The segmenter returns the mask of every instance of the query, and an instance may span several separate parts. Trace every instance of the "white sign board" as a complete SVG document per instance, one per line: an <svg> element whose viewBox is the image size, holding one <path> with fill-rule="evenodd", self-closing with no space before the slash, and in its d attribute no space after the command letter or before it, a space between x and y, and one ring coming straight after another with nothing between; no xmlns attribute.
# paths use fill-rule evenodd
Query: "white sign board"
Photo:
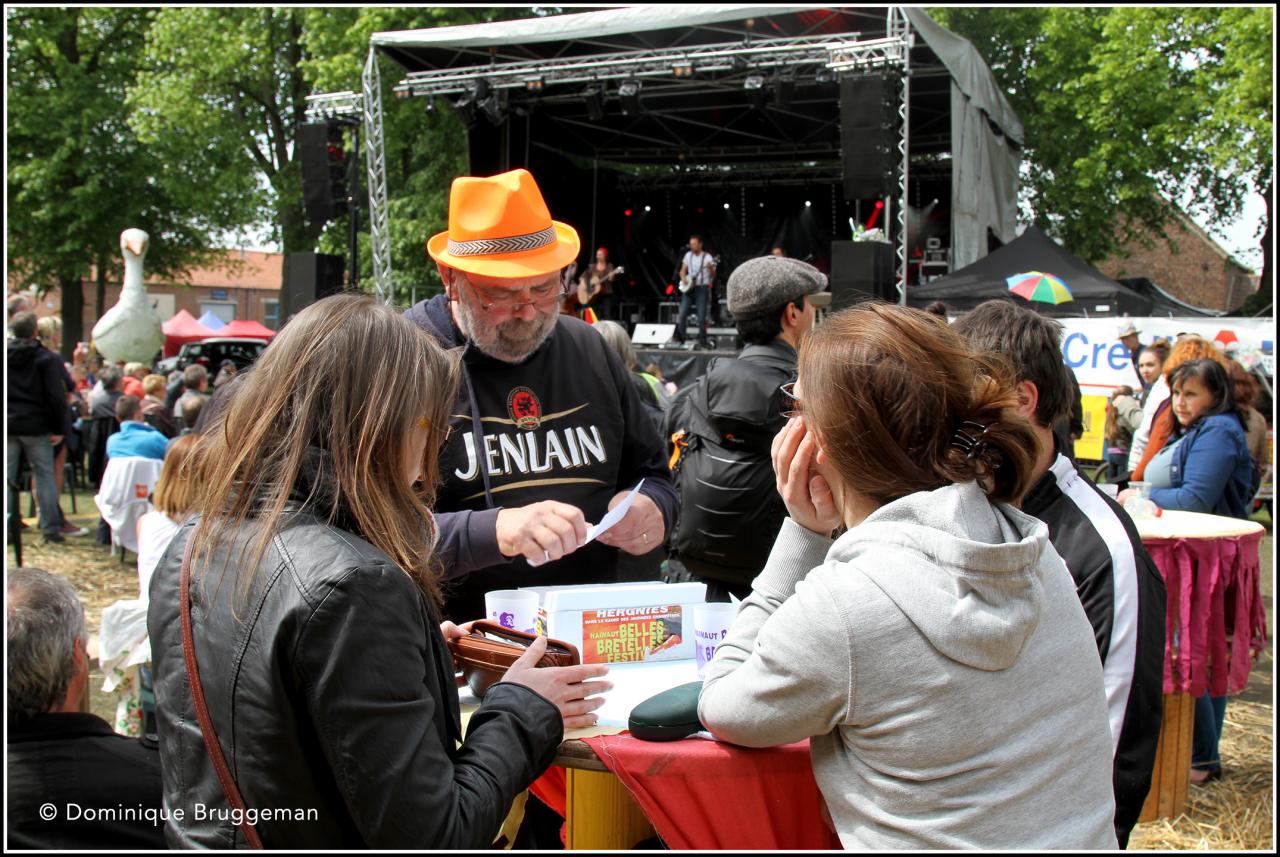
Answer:
<svg viewBox="0 0 1280 857"><path fill-rule="evenodd" d="M1274 318L1161 318L1157 317L1124 319L1114 317L1105 319L1059 318L1063 326L1062 349L1064 360L1074 372L1085 394L1107 395L1117 386L1128 385L1139 389L1140 382L1127 349L1117 338L1121 325L1131 320L1140 332L1139 339L1145 344L1158 337L1174 341L1179 333L1195 333L1209 340L1221 343L1229 350L1240 348L1262 351L1267 372L1274 376Z"/></svg>

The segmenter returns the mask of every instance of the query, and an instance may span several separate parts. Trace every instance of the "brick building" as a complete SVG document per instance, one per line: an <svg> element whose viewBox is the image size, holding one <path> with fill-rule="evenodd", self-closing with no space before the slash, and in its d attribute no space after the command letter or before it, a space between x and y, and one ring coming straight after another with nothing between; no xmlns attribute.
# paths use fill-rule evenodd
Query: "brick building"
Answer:
<svg viewBox="0 0 1280 857"><path fill-rule="evenodd" d="M1230 311L1237 309L1259 287L1256 273L1235 260L1220 244L1180 210L1175 209L1174 215L1165 228L1167 239L1162 239L1152 231L1147 237L1152 246L1148 249L1137 239L1112 256L1094 265L1111 278L1146 278L1182 301L1203 308Z"/></svg>
<svg viewBox="0 0 1280 857"><path fill-rule="evenodd" d="M181 277L168 280L146 276L147 293L155 304L161 319L166 321L183 308L197 319L209 310L225 321L244 319L256 321L273 330L280 328L280 293L283 280L283 254L233 249L219 251L222 260L207 267L193 268ZM87 338L98 318L96 303L96 271L92 270L82 284L84 299L84 331ZM38 315L61 315L61 297L55 289L42 298L36 311ZM121 282L107 282L103 312L116 304L122 287Z"/></svg>

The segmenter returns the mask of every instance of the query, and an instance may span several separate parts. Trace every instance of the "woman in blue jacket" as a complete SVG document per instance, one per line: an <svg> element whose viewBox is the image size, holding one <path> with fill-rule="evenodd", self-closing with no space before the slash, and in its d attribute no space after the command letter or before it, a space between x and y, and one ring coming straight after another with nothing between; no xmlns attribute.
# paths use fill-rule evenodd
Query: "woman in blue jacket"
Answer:
<svg viewBox="0 0 1280 857"><path fill-rule="evenodd" d="M1163 509L1209 513L1246 519L1257 487L1245 434L1245 419L1237 406L1231 381L1225 370L1213 360L1203 359L1181 364L1171 376L1172 406L1176 424L1167 444L1148 464L1145 476L1151 484L1150 499ZM1222 776L1218 747L1225 715L1226 697L1211 697L1207 693L1196 701L1191 782L1202 783Z"/></svg>

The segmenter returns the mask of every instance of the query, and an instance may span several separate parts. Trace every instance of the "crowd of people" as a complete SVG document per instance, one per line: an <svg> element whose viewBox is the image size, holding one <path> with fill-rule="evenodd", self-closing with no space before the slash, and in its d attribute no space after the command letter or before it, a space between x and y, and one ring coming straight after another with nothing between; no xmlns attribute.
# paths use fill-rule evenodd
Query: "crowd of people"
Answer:
<svg viewBox="0 0 1280 857"><path fill-rule="evenodd" d="M163 459L152 511L137 521L138 566L154 680L156 738L125 739L81 708L87 676L83 611L67 583L36 569L8 575L10 770L25 785L8 809L11 843L33 847L98 847L482 848L490 846L516 798L549 767L566 730L591 725L611 686L604 665L535 668L547 645L540 637L489 691L463 731L449 641L466 634L492 589L650 579L705 582L709 600L742 602L707 671L698 707L702 724L720 740L754 748L811 739L813 769L832 826L845 848L1124 848L1150 788L1161 721L1166 603L1164 584L1127 514L1075 464L1064 432L1080 390L1062 358L1059 323L1007 301L990 301L958 318L875 303L817 318L831 302L824 274L778 252L739 265L727 279L728 304L746 348L677 392L653 365L641 369L624 327L586 323L562 311L567 298L605 295L612 268L603 249L581 279L569 273L581 245L574 228L553 219L530 173L454 180L447 229L426 242L445 291L402 312L355 293L327 297L293 316L250 370L225 378L212 398L203 366L167 379L133 365L66 364L36 338L34 314L11 305L9 452L12 490L15 451L30 460L45 539L61 536L53 460L76 415L121 426L104 436L103 457ZM1251 388L1213 345L1189 336L1164 353L1134 340L1135 385L1113 398L1107 436L1114 481L1147 480L1160 506L1246 517L1260 471L1249 449ZM104 801L115 782L132 803L156 811L129 830L39 824L35 808L48 800ZM1196 779L1216 777L1224 700L1205 698L1196 721ZM529 795L517 847L560 848L557 812ZM714 264L694 241L680 271L702 324ZM639 493L617 525L589 543L587 529L639 487ZM49 764L68 772L55 795L38 774Z"/></svg>

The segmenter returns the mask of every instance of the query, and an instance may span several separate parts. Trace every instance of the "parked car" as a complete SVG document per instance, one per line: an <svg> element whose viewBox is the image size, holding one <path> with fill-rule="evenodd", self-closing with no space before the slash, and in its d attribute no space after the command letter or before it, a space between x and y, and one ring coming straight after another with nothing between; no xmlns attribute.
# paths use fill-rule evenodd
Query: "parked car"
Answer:
<svg viewBox="0 0 1280 857"><path fill-rule="evenodd" d="M177 355L157 362L156 371L163 375L175 370L181 370L192 364L201 364L209 370L211 377L216 373L224 359L231 359L239 371L252 364L266 347L268 343L264 339L240 338L210 338L202 341L184 344Z"/></svg>

